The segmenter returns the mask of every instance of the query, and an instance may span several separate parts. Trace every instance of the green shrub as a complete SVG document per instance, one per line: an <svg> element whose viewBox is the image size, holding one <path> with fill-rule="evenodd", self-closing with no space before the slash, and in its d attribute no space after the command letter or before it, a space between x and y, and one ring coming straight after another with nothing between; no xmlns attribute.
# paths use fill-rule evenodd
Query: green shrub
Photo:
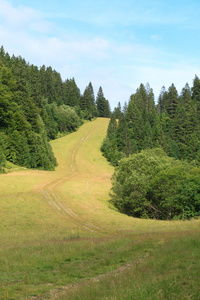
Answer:
<svg viewBox="0 0 200 300"><path fill-rule="evenodd" d="M167 156L162 149L156 149L141 151L141 153L133 155L120 161L118 166L115 170L112 180L113 184L111 196L112 197L111 202L122 212L134 217L162 219L183 218L191 218L199 215L200 211L200 178L199 180L200 169L188 163L176 160Z"/></svg>

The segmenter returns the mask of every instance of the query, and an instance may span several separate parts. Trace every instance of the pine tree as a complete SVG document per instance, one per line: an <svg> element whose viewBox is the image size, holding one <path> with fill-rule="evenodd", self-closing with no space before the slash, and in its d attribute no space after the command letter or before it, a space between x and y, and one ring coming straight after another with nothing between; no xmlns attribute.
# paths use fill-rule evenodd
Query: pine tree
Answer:
<svg viewBox="0 0 200 300"><path fill-rule="evenodd" d="M74 107L74 106L78 106L80 103L80 91L76 84L75 80L73 77L72 79L66 80L63 85L63 91L64 95L63 96L64 104Z"/></svg>
<svg viewBox="0 0 200 300"><path fill-rule="evenodd" d="M196 74L195 77L193 81L192 94L192 99L194 104L195 104L197 110L198 116L199 121L200 119L200 80Z"/></svg>
<svg viewBox="0 0 200 300"><path fill-rule="evenodd" d="M83 112L83 115L85 119L91 120L92 118L92 117L96 116L96 108L94 100L94 93L93 88L91 83L89 83L89 85L85 88L84 93L80 100L80 107Z"/></svg>
<svg viewBox="0 0 200 300"><path fill-rule="evenodd" d="M40 74L37 66L31 65L28 69L28 79L30 87L30 95L36 105L41 108L41 101L42 99L41 95L41 91Z"/></svg>
<svg viewBox="0 0 200 300"><path fill-rule="evenodd" d="M120 119L122 113L121 104L122 103L118 102L118 106L114 108L113 114L115 115L116 119Z"/></svg>
<svg viewBox="0 0 200 300"><path fill-rule="evenodd" d="M131 97L127 108L126 119L127 124L129 132L129 135L133 145L133 152L137 152L139 150L141 142L142 137L141 136L141 113L138 108L136 104L136 100L135 95L132 95Z"/></svg>
<svg viewBox="0 0 200 300"><path fill-rule="evenodd" d="M3 62L5 55L5 51L3 46L1 46L0 51L0 60Z"/></svg>
<svg viewBox="0 0 200 300"><path fill-rule="evenodd" d="M100 87L97 94L96 101L97 108L98 112L98 116L100 117L104 117L104 116L105 100L103 92L102 87Z"/></svg>
<svg viewBox="0 0 200 300"><path fill-rule="evenodd" d="M97 94L96 101L97 109L99 118L100 117L110 117L110 108L109 101L105 99L102 87L100 87Z"/></svg>
<svg viewBox="0 0 200 300"><path fill-rule="evenodd" d="M167 100L165 104L166 110L169 116L169 117L173 119L175 115L176 111L179 101L178 97L178 93L174 84L173 84L169 87L167 97Z"/></svg>
<svg viewBox="0 0 200 300"><path fill-rule="evenodd" d="M116 118L114 114L112 114L108 127L107 132L107 138L109 138L109 139L114 141L115 140L116 140L117 124Z"/></svg>
<svg viewBox="0 0 200 300"><path fill-rule="evenodd" d="M51 103L56 102L56 91L54 81L53 71L51 67L47 67L45 74L46 88L47 92L48 102Z"/></svg>
<svg viewBox="0 0 200 300"><path fill-rule="evenodd" d="M44 65L40 68L39 73L40 81L40 85L41 93L42 97L47 98L48 98L47 84L46 77L46 67Z"/></svg>
<svg viewBox="0 0 200 300"><path fill-rule="evenodd" d="M91 104L94 108L95 104L95 97L93 87L91 81L88 86L88 90L90 91L91 103Z"/></svg>
<svg viewBox="0 0 200 300"><path fill-rule="evenodd" d="M105 99L104 113L104 117L106 118L110 118L111 115L111 111L109 101Z"/></svg>
<svg viewBox="0 0 200 300"><path fill-rule="evenodd" d="M166 108L167 96L167 92L164 86L161 89L161 91L158 99L158 103L156 109L158 114L160 114L166 112Z"/></svg>

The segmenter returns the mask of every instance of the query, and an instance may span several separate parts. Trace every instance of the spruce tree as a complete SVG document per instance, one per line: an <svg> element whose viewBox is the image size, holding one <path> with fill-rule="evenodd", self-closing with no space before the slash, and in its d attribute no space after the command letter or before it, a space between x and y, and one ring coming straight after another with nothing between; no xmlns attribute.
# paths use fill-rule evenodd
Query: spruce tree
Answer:
<svg viewBox="0 0 200 300"><path fill-rule="evenodd" d="M30 91L30 95L36 105L41 108L41 102L42 98L41 95L41 91L40 74L37 66L31 65L28 69L27 71L28 75L28 82Z"/></svg>
<svg viewBox="0 0 200 300"><path fill-rule="evenodd" d="M162 113L166 112L166 108L167 96L167 92L164 86L162 86L161 91L159 95L158 102L156 109L158 114L162 114Z"/></svg>
<svg viewBox="0 0 200 300"><path fill-rule="evenodd" d="M198 119L200 122L200 115L199 117L200 113L200 80L196 74L195 77L193 81L192 94L192 99L195 106L197 110L198 115Z"/></svg>
<svg viewBox="0 0 200 300"><path fill-rule="evenodd" d="M107 132L107 138L108 138L113 141L116 140L117 124L116 118L114 114L112 114L108 127Z"/></svg>
<svg viewBox="0 0 200 300"><path fill-rule="evenodd" d="M85 119L87 119L91 120L92 118L92 117L96 116L96 108L94 98L94 93L93 88L91 83L89 83L89 85L85 88L84 93L80 100L80 107L83 112L83 115Z"/></svg>
<svg viewBox="0 0 200 300"><path fill-rule="evenodd" d="M99 118L100 117L110 117L110 108L109 101L105 99L102 87L100 87L97 94L96 101L97 109Z"/></svg>
<svg viewBox="0 0 200 300"><path fill-rule="evenodd" d="M103 92L102 87L100 87L97 94L96 101L97 108L98 112L98 116L100 117L104 117L104 116L105 100Z"/></svg>
<svg viewBox="0 0 200 300"><path fill-rule="evenodd" d="M174 84L172 83L173 84L169 87L167 96L167 100L165 104L166 110L170 118L173 119L175 115L179 100L178 97L178 93Z"/></svg>
<svg viewBox="0 0 200 300"><path fill-rule="evenodd" d="M119 119L120 118L122 113L121 104L119 101L117 107L114 108L113 114L115 115L116 119Z"/></svg>
<svg viewBox="0 0 200 300"><path fill-rule="evenodd" d="M63 100L64 104L74 107L74 106L78 106L80 103L80 91L76 84L75 79L73 78L65 81L63 85Z"/></svg>

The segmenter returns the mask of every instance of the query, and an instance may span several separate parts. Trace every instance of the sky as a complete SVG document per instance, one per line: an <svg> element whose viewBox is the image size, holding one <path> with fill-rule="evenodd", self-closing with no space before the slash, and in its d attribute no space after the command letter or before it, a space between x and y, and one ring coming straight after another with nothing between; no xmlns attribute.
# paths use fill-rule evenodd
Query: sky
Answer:
<svg viewBox="0 0 200 300"><path fill-rule="evenodd" d="M194 0L162 0L119 0L56 0L20 0L0 0L0 43L10 55L21 56L28 62L39 67L43 65L50 66L61 74L63 81L74 77L76 82L82 93L91 81L96 95L100 86L103 88L105 98L109 100L112 110L120 101L122 106L129 101L131 94L135 93L140 84L149 83L154 92L156 103L163 85L167 91L173 82L179 93L187 82L192 86L195 75L200 76L200 40L199 36L200 28L200 0Z"/></svg>

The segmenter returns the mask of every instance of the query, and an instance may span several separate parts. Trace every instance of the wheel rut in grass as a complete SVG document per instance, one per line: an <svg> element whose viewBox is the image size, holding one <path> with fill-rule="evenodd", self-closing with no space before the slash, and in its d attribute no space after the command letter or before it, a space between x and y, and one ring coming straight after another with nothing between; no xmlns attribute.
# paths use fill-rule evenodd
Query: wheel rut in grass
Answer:
<svg viewBox="0 0 200 300"><path fill-rule="evenodd" d="M70 203L61 197L57 191L57 189L60 185L73 179L79 176L79 172L76 163L76 157L79 150L82 146L90 137L95 131L89 131L85 137L80 137L80 139L75 143L71 149L68 154L68 159L70 168L67 169L67 174L62 177L47 183L41 189L42 194L45 199L55 212L56 214L64 216L66 218L70 218L72 222L83 229L96 233L103 234L100 228L88 221L83 218L77 213L70 208Z"/></svg>
<svg viewBox="0 0 200 300"><path fill-rule="evenodd" d="M143 263L149 258L150 254L151 253L147 253L142 256L131 261L111 271L83 280L73 284L69 284L65 286L63 286L58 289L52 289L50 292L50 297L52 300L61 299L59 298L64 299L66 295L66 299L70 299L69 298L71 295L74 300L74 296L82 289L92 286L95 288L95 284L102 281L109 280L109 282L111 278L116 278L119 276L125 276L127 271L128 272L130 271L134 272L134 271L137 267L138 266Z"/></svg>

